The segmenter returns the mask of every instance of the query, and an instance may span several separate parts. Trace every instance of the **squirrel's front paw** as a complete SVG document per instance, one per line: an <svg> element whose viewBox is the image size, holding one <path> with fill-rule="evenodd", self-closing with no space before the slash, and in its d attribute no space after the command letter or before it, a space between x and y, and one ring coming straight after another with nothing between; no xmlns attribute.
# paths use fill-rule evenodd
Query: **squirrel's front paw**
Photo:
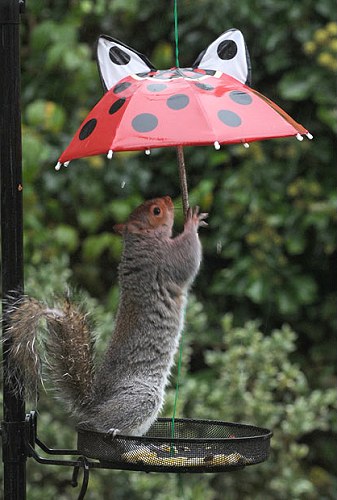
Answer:
<svg viewBox="0 0 337 500"><path fill-rule="evenodd" d="M199 206L196 206L194 209L190 207L188 210L185 224L193 224L193 225L197 230L198 228L199 227L204 227L208 225L206 221L204 220L208 217L208 213L199 213Z"/></svg>

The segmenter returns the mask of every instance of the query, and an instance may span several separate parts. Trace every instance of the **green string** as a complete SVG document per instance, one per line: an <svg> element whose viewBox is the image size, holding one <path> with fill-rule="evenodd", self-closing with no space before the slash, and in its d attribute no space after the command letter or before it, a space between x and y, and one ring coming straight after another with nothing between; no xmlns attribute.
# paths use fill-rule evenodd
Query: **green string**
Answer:
<svg viewBox="0 0 337 500"><path fill-rule="evenodd" d="M183 331L182 333L180 343L179 355L178 364L176 385L173 412L171 423L171 441L172 439L170 454L174 456L174 447L173 443L175 432L175 420L179 390L180 377L181 373L182 360L183 346ZM177 0L174 0L174 23L175 43L175 47L176 67L179 68L179 56L178 33L178 13Z"/></svg>
<svg viewBox="0 0 337 500"><path fill-rule="evenodd" d="M180 343L179 354L178 364L177 375L176 383L175 396L173 409L173 413L171 421L171 440L172 440L170 453L172 457L173 454L174 456L174 447L173 442L175 434L175 420L179 390L180 377L181 373L182 362L183 344L183 336L184 332L182 332Z"/></svg>
<svg viewBox="0 0 337 500"><path fill-rule="evenodd" d="M179 62L179 55L178 36L178 13L177 0L174 0L174 23L175 43L175 49L176 67L178 68L180 67Z"/></svg>

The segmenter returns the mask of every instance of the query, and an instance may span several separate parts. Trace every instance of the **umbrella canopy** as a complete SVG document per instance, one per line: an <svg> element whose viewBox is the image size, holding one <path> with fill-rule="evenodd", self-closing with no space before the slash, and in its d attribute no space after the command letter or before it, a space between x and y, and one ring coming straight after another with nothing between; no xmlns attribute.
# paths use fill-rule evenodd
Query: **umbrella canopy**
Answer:
<svg viewBox="0 0 337 500"><path fill-rule="evenodd" d="M216 148L225 143L248 143L252 141L280 137L310 135L306 129L295 121L273 102L247 85L251 75L249 55L241 32L232 28L223 34L200 54L191 68L174 68L167 70L156 70L146 57L118 41L106 36L101 36L98 41L97 52L100 73L106 93L84 120L70 144L60 157L57 167L74 159L104 153L111 157L114 151L147 150L157 147L214 144Z"/></svg>

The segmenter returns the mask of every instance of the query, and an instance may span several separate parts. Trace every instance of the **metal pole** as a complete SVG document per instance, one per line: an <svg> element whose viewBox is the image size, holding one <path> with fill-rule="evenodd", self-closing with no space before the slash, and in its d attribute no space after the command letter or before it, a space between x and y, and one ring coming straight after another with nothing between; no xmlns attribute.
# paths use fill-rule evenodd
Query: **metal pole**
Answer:
<svg viewBox="0 0 337 500"><path fill-rule="evenodd" d="M20 43L19 33L20 15L24 6L24 2L19 0L0 0L0 170L1 192L1 240L2 262L2 297L15 290L22 294L23 288L23 238L22 215L22 162L20 96L20 59L19 55ZM4 420L2 424L2 438L4 470L4 499L9 500L26 500L26 455L23 438L25 414L25 406L24 399L11 393L8 378L8 361L6 352L10 341L6 340L3 346L4 394L3 408L4 412ZM6 310L9 305L3 302L4 328L6 328Z"/></svg>

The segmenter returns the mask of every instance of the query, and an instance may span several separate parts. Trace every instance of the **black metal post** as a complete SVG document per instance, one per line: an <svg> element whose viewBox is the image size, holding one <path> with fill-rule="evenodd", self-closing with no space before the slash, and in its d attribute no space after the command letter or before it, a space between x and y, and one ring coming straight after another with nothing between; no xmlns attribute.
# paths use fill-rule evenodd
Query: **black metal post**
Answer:
<svg viewBox="0 0 337 500"><path fill-rule="evenodd" d="M22 215L22 160L21 137L20 86L20 59L19 55L20 43L19 35L20 13L24 6L24 1L16 0L0 0L0 159L1 203L1 240L2 262L2 297L14 290L23 291L23 238ZM25 416L25 406L24 399L11 393L8 378L8 362L6 352L9 340L5 341L3 351L4 389L4 420L2 424L3 457L4 467L4 499L9 500L26 500L26 455L23 439L23 431ZM6 327L6 309L8 305L3 302L4 328Z"/></svg>

